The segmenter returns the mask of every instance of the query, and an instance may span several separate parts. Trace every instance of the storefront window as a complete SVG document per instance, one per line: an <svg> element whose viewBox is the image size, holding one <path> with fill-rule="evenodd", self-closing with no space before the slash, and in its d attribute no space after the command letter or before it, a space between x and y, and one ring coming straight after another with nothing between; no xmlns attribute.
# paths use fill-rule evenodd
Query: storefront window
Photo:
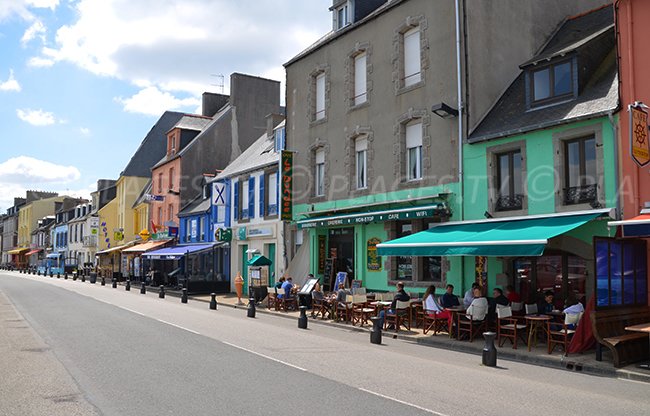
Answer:
<svg viewBox="0 0 650 416"><path fill-rule="evenodd" d="M397 256L397 280L413 280L413 260L412 256ZM407 236L411 234L413 229L411 222L406 222L398 224L398 238Z"/></svg>
<svg viewBox="0 0 650 416"><path fill-rule="evenodd" d="M646 243L642 240L618 240L610 238L598 238L595 242L596 254L596 307L610 307L647 304L647 252Z"/></svg>
<svg viewBox="0 0 650 416"><path fill-rule="evenodd" d="M555 254L532 258L525 258L517 259L513 262L515 277L515 287L521 295L524 301L533 303L542 300L546 291L553 291L555 300L555 306L559 309L563 308L568 297L572 296L584 303L586 299L587 262L582 258L567 254Z"/></svg>
<svg viewBox="0 0 650 416"><path fill-rule="evenodd" d="M514 262L515 284L516 290L518 290L523 300L526 301L533 298L534 290L532 273L533 267L533 263L531 259L516 259Z"/></svg>

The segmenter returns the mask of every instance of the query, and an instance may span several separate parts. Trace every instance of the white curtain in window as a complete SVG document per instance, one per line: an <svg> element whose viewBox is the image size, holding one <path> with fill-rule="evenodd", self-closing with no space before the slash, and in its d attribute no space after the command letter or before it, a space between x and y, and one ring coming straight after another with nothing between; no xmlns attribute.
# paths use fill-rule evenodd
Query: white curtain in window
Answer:
<svg viewBox="0 0 650 416"><path fill-rule="evenodd" d="M273 173L269 175L268 182L268 205L277 205L277 173Z"/></svg>
<svg viewBox="0 0 650 416"><path fill-rule="evenodd" d="M403 34L404 44L404 85L409 86L420 82L421 78L421 68L420 45L420 33L419 26L411 29Z"/></svg>
<svg viewBox="0 0 650 416"><path fill-rule="evenodd" d="M367 82L366 56L366 52L358 55L354 59L354 105L358 105L366 102L367 96L366 88Z"/></svg>
<svg viewBox="0 0 650 416"><path fill-rule="evenodd" d="M325 74L321 72L316 78L316 120L324 119L325 115Z"/></svg>

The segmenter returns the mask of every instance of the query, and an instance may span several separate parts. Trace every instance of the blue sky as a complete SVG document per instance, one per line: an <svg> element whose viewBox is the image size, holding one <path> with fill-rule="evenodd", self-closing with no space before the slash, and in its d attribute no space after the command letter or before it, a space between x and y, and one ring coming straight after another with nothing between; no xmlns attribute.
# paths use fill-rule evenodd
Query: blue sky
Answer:
<svg viewBox="0 0 650 416"><path fill-rule="evenodd" d="M228 76L236 71L284 81L283 63L332 29L328 0L0 0L0 121L5 132L0 155L0 213L11 205L14 196L23 196L26 189L52 190L73 195L88 196L99 178L116 179L141 141L164 110L200 112L200 94L205 91L229 93Z"/></svg>

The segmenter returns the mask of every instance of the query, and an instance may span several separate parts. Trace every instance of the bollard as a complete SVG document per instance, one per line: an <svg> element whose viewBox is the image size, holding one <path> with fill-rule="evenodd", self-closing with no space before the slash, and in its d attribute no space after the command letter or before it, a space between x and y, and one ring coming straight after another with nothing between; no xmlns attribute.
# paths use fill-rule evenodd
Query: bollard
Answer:
<svg viewBox="0 0 650 416"><path fill-rule="evenodd" d="M181 303L188 303L188 300L187 289L185 288L182 289Z"/></svg>
<svg viewBox="0 0 650 416"><path fill-rule="evenodd" d="M64 279L67 280L68 278L68 274L66 271L64 274Z"/></svg>
<svg viewBox="0 0 650 416"><path fill-rule="evenodd" d="M75 274L74 273L72 278L74 282L75 281L77 280L77 275Z"/></svg>
<svg viewBox="0 0 650 416"><path fill-rule="evenodd" d="M142 282L142 285L140 289L140 294L146 294L146 286L145 282Z"/></svg>
<svg viewBox="0 0 650 416"><path fill-rule="evenodd" d="M50 271L49 276L51 278L53 278L53 273L54 272Z"/></svg>
<svg viewBox="0 0 650 416"><path fill-rule="evenodd" d="M211 300L209 304L209 308L212 310L217 310L217 306L216 295L215 293L211 293L210 296L211 296Z"/></svg>
<svg viewBox="0 0 650 416"><path fill-rule="evenodd" d="M105 286L105 279L103 276L101 279L101 286Z"/></svg>
<svg viewBox="0 0 650 416"><path fill-rule="evenodd" d="M81 282L85 282L85 275L82 274L81 277Z"/></svg>
<svg viewBox="0 0 650 416"><path fill-rule="evenodd" d="M483 349L482 356L482 364L486 366L496 367L497 363L497 351L495 347L494 342L496 336L496 332L484 332L483 335L485 339L485 345Z"/></svg>
<svg viewBox="0 0 650 416"><path fill-rule="evenodd" d="M165 297L165 292L164 285L160 285L159 290L159 298L164 299Z"/></svg>
<svg viewBox="0 0 650 416"><path fill-rule="evenodd" d="M116 278L112 278L112 288L117 288L117 280Z"/></svg>
<svg viewBox="0 0 650 416"><path fill-rule="evenodd" d="M378 317L371 317L370 319L373 325L373 327L370 333L370 342L373 344L381 345L382 341L382 336L381 319Z"/></svg>
<svg viewBox="0 0 650 416"><path fill-rule="evenodd" d="M247 317L251 318L255 318L256 313L255 302L255 298L250 298L247 310Z"/></svg>
<svg viewBox="0 0 650 416"><path fill-rule="evenodd" d="M60 274L58 271L56 277L58 279L60 278Z"/></svg>
<svg viewBox="0 0 650 416"><path fill-rule="evenodd" d="M298 319L298 328L303 329L307 329L308 323L308 319L306 314L307 306L304 306L304 305L299 307L300 311L300 315Z"/></svg>
<svg viewBox="0 0 650 416"><path fill-rule="evenodd" d="M40 276L41 275L40 270L37 270L37 275Z"/></svg>
<svg viewBox="0 0 650 416"><path fill-rule="evenodd" d="M131 281L127 279L126 282L125 289L126 291L130 291L131 286L130 282Z"/></svg>

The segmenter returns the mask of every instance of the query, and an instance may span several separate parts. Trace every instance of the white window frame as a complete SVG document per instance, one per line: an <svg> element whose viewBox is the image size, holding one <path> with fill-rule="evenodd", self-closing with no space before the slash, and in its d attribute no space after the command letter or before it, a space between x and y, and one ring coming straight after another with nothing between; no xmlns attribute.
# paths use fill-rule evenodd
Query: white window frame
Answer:
<svg viewBox="0 0 650 416"><path fill-rule="evenodd" d="M325 106L325 84L326 79L325 76L325 72L320 72L314 77L315 85L315 111L314 118L316 121L324 119L326 115Z"/></svg>
<svg viewBox="0 0 650 416"><path fill-rule="evenodd" d="M278 172L273 172L268 175L267 207L266 212L267 216L278 215ZM270 208L274 206L273 210Z"/></svg>
<svg viewBox="0 0 650 416"><path fill-rule="evenodd" d="M367 137L363 136L356 139L355 142L355 163L356 189L366 189L368 185L367 168L367 150L368 142Z"/></svg>
<svg viewBox="0 0 650 416"><path fill-rule="evenodd" d="M406 156L406 177L407 181L412 181L421 180L423 176L422 161L422 138L423 134L422 127L422 120L418 120L407 124L405 128ZM412 168L411 149L414 149L416 154L415 165L416 173L412 176L411 166Z"/></svg>
<svg viewBox="0 0 650 416"><path fill-rule="evenodd" d="M240 197L241 201L240 212L240 216L239 220L245 220L250 219L253 213L248 213L249 201L249 182L247 178L246 180L240 181Z"/></svg>
<svg viewBox="0 0 650 416"><path fill-rule="evenodd" d="M354 79L353 102L353 106L361 105L367 101L367 54L365 51L356 55L353 60L354 72Z"/></svg>
<svg viewBox="0 0 650 416"><path fill-rule="evenodd" d="M325 153L323 148L316 150L315 159L315 196L324 196L324 192L325 188L324 184L325 172Z"/></svg>
<svg viewBox="0 0 650 416"><path fill-rule="evenodd" d="M335 16L335 30L339 30L351 23L349 14L351 9L349 4L350 3L346 2L334 10ZM341 14L343 15L341 19Z"/></svg>
<svg viewBox="0 0 650 416"><path fill-rule="evenodd" d="M402 34L403 42L403 59L404 69L403 73L404 81L404 87L408 87L421 82L422 78L421 51L421 34L420 27L416 26L408 30Z"/></svg>

